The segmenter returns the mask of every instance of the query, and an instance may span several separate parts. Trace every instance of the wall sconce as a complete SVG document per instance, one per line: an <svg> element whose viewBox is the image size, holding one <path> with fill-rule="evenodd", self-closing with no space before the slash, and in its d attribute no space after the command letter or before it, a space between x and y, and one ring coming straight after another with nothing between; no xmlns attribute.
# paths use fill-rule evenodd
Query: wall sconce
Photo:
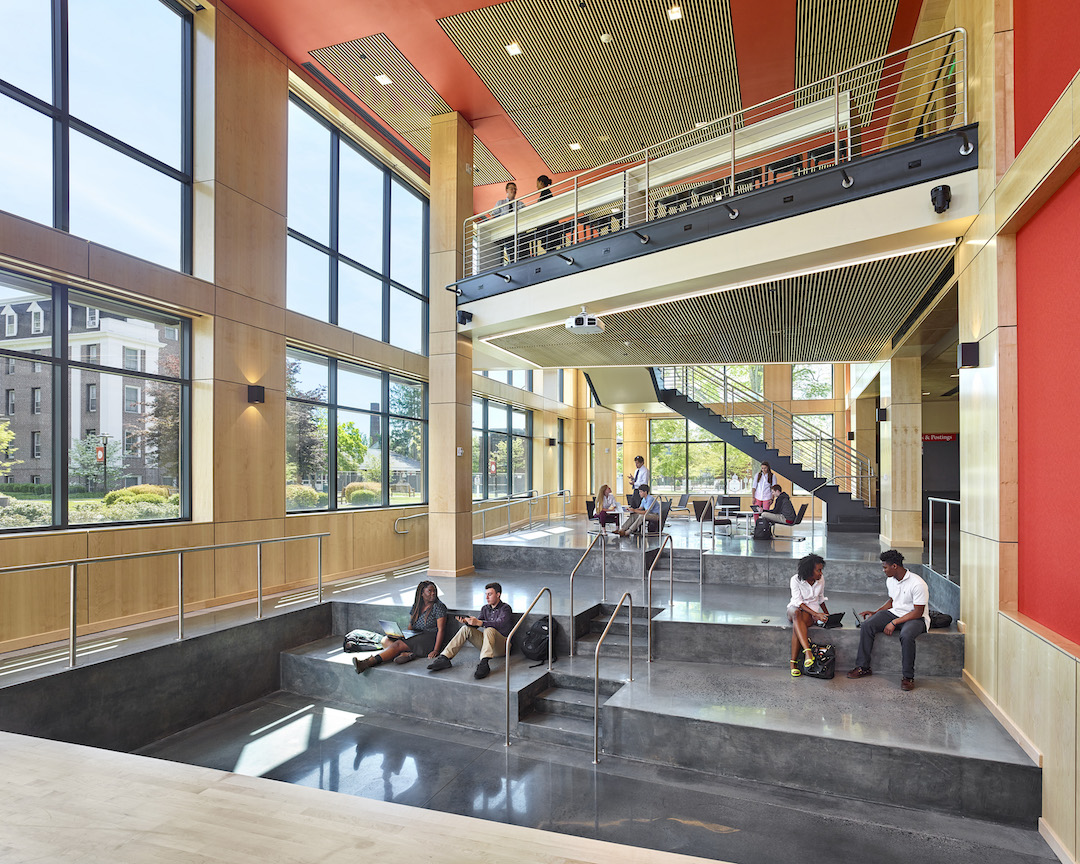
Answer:
<svg viewBox="0 0 1080 864"><path fill-rule="evenodd" d="M849 431L848 434L848 440L850 441L854 441L857 434L853 431Z"/></svg>
<svg viewBox="0 0 1080 864"><path fill-rule="evenodd" d="M958 348L958 353L957 366L959 369L970 368L975 368L979 366L979 342L960 342Z"/></svg>
<svg viewBox="0 0 1080 864"><path fill-rule="evenodd" d="M877 419L879 422L883 422L887 421L887 408L877 408Z"/></svg>
<svg viewBox="0 0 1080 864"><path fill-rule="evenodd" d="M551 447L555 446L557 442L555 438L548 438L547 440L547 444L550 448Z"/></svg>
<svg viewBox="0 0 1080 864"><path fill-rule="evenodd" d="M247 400L249 404L261 404L265 402L265 387L261 385L248 385Z"/></svg>

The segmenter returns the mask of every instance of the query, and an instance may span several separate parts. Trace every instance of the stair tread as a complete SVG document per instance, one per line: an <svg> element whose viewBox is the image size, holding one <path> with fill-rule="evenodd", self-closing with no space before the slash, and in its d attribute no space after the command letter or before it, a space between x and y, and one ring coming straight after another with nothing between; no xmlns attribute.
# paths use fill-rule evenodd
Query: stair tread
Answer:
<svg viewBox="0 0 1080 864"><path fill-rule="evenodd" d="M591 720L563 715L535 712L522 717L519 722L528 726L539 727L556 730L570 735L583 737L591 741L593 734L593 724Z"/></svg>

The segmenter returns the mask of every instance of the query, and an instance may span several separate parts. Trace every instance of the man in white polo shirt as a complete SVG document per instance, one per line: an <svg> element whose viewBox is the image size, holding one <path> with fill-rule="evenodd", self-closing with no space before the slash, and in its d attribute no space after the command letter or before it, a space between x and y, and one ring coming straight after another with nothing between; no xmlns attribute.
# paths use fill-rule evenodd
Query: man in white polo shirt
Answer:
<svg viewBox="0 0 1080 864"><path fill-rule="evenodd" d="M860 614L864 621L861 626L860 643L855 667L846 676L853 679L871 675L870 659L874 642L879 631L889 635L899 631L902 654L902 672L901 689L907 691L914 690L914 667L916 652L915 640L929 628L929 604L928 587L923 579L903 567L903 555L894 549L880 554L882 569L887 578L887 588L890 599L876 611L865 611Z"/></svg>

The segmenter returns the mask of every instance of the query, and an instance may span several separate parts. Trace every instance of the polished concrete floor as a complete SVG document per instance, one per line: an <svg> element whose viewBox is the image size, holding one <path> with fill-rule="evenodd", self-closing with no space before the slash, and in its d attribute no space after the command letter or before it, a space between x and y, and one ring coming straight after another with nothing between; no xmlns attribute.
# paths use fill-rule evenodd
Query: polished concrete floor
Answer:
<svg viewBox="0 0 1080 864"><path fill-rule="evenodd" d="M521 740L506 748L500 736L459 727L360 713L355 707L314 701L279 692L143 749L144 755L444 812L636 846L747 864L810 860L990 864L1032 864L1056 860L1037 833L923 811L851 800L824 777L820 795L606 757L594 766L589 752Z"/></svg>

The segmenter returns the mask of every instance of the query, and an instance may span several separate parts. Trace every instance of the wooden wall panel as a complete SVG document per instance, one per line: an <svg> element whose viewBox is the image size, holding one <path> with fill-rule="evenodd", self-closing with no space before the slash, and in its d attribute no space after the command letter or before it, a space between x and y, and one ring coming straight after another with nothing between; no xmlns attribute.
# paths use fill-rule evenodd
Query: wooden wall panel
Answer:
<svg viewBox="0 0 1080 864"><path fill-rule="evenodd" d="M89 275L89 244L84 240L67 233L0 211L0 258L8 258L41 273L52 272L85 278Z"/></svg>
<svg viewBox="0 0 1080 864"><path fill-rule="evenodd" d="M214 389L214 511L216 521L243 521L284 517L285 442L284 397L281 391L266 390L266 403L255 405L247 404L247 386L217 380Z"/></svg>

